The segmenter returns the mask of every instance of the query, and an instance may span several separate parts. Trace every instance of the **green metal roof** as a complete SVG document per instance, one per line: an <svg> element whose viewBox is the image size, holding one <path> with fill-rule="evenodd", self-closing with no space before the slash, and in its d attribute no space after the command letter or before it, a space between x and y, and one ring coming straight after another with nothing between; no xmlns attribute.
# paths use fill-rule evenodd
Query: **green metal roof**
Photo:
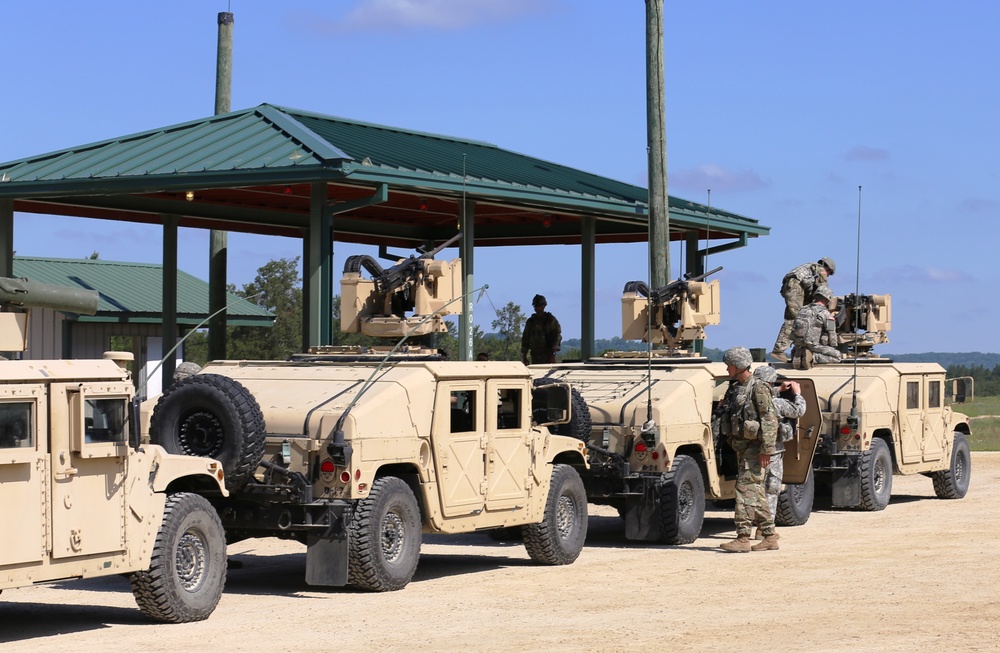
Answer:
<svg viewBox="0 0 1000 653"><path fill-rule="evenodd" d="M0 200L13 199L15 210L156 222L150 214L172 213L181 216L181 225L290 235L309 225L309 181L327 181L330 201L351 208L337 213L335 239L359 242L370 236L414 242L448 238L453 230L456 201L463 196L476 201L476 244L508 244L512 242L579 242L581 215L597 217L597 242L639 241L646 238L646 189L500 148L493 144L356 121L268 104L0 164ZM669 201L672 236L675 240L710 223L713 238L766 236L770 229L740 215L671 197ZM418 196L447 199L447 203L424 212L417 211ZM385 202L350 204L369 196L382 185L389 190ZM189 190L199 191L194 201L184 201Z"/></svg>
<svg viewBox="0 0 1000 653"><path fill-rule="evenodd" d="M34 281L67 287L93 289L99 292L98 313L93 316L80 315L80 322L103 322L162 323L162 267L158 265L86 259L66 259L23 257L15 257L13 261L14 274ZM177 323L189 326L197 325L209 314L208 283L178 269L177 278ZM234 326L271 326L275 317L267 310L228 292L228 324Z"/></svg>

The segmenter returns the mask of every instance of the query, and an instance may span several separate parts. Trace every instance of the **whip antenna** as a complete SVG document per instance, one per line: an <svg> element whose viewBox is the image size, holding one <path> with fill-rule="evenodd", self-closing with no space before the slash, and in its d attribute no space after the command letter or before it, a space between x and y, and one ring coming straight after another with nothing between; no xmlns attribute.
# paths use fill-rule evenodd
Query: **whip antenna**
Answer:
<svg viewBox="0 0 1000 653"><path fill-rule="evenodd" d="M858 185L858 208L857 231L856 258L856 277L855 308L856 314L854 322L855 326L859 323L860 313L860 304L857 300L859 296L860 262L861 224L861 204L862 186ZM855 431L858 427L860 422L857 407L857 370L858 358L857 341L855 338L854 349L852 404L851 412L848 418L848 425Z"/></svg>

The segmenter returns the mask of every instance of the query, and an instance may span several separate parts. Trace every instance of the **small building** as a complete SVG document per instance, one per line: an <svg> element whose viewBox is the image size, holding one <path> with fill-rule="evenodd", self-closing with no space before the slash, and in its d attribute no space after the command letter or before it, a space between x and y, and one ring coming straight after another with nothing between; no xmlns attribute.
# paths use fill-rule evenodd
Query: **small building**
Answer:
<svg viewBox="0 0 1000 653"><path fill-rule="evenodd" d="M133 374L137 387L147 378L143 394L151 397L161 391L160 375L149 376L175 343L165 348L162 341L162 269L161 265L86 259L58 259L14 256L13 264L14 274L34 281L71 288L96 290L99 294L98 312L92 316L41 308L33 309L29 323L28 348L21 356L26 359L99 359L108 350L130 351L134 354ZM203 325L209 314L208 283L178 269L177 280L177 342L191 330ZM272 327L275 317L270 312L231 293L228 297L228 325ZM173 352L176 362L184 360L183 343Z"/></svg>

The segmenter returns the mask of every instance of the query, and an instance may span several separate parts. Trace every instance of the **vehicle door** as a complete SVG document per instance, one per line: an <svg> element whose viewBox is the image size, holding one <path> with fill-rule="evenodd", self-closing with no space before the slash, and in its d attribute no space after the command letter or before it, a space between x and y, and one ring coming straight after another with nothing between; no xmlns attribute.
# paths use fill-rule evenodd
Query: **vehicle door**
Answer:
<svg viewBox="0 0 1000 653"><path fill-rule="evenodd" d="M813 458L823 426L823 420L814 383L811 378L799 378L800 391L806 402L806 411L803 416L797 419L792 439L785 443L785 451L783 457L784 472L782 481L787 484L801 484L805 482L812 467Z"/></svg>
<svg viewBox="0 0 1000 653"><path fill-rule="evenodd" d="M943 396L942 378L912 374L901 376L900 409L902 433L900 438L902 459L903 463L910 464L940 460L943 454Z"/></svg>
<svg viewBox="0 0 1000 653"><path fill-rule="evenodd" d="M452 517L482 512L487 488L484 419L484 406L485 386L483 382L473 381L441 382L438 389L435 408L435 466L444 517Z"/></svg>
<svg viewBox="0 0 1000 653"><path fill-rule="evenodd" d="M530 416L525 404L530 398L525 396L524 382L493 380L486 382L486 424L487 438L486 461L487 485L486 510L507 510L526 506L534 447L530 425Z"/></svg>
<svg viewBox="0 0 1000 653"><path fill-rule="evenodd" d="M50 417L52 428L51 474L52 555L55 559L125 551L124 530L126 514L127 411L132 385L125 382L103 382L98 384L52 384L50 400Z"/></svg>
<svg viewBox="0 0 1000 653"><path fill-rule="evenodd" d="M48 477L46 466L48 443L45 435L47 431L47 412L44 386L32 384L0 386L0 505L4 508L5 522L0 529L0 566L42 561L47 554L44 524L46 488Z"/></svg>

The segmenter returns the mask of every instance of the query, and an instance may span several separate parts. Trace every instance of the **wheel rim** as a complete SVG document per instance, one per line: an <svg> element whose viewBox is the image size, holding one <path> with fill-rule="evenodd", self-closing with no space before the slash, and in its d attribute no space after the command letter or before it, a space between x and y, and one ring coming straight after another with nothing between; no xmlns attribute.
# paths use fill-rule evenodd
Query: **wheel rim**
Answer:
<svg viewBox="0 0 1000 653"><path fill-rule="evenodd" d="M966 458L963 451L960 455L956 456L954 467L954 476L957 482L961 483L965 479L966 469Z"/></svg>
<svg viewBox="0 0 1000 653"><path fill-rule="evenodd" d="M684 483L678 490L678 504L677 511L680 521L687 521L692 514L694 501L694 494L690 483Z"/></svg>
<svg viewBox="0 0 1000 653"><path fill-rule="evenodd" d="M883 493L886 487L886 468L884 463L881 459L877 459L873 467L873 487L875 492L880 495Z"/></svg>
<svg viewBox="0 0 1000 653"><path fill-rule="evenodd" d="M396 562L401 556L405 539L405 525L401 516L395 512L388 512L382 522L381 533L381 547L384 558L387 562Z"/></svg>
<svg viewBox="0 0 1000 653"><path fill-rule="evenodd" d="M193 456L206 457L218 457L224 440L222 424L216 416L206 411L197 411L188 415L182 420L179 433L180 444L184 454Z"/></svg>
<svg viewBox="0 0 1000 653"><path fill-rule="evenodd" d="M208 554L207 545L201 534L194 530L188 530L181 536L176 553L176 568L181 587L186 591L193 592L197 590L203 585L206 574Z"/></svg>
<svg viewBox="0 0 1000 653"><path fill-rule="evenodd" d="M571 496L559 496L556 514L556 528L559 534L560 538L564 540L569 538L574 530L576 510L576 503Z"/></svg>

